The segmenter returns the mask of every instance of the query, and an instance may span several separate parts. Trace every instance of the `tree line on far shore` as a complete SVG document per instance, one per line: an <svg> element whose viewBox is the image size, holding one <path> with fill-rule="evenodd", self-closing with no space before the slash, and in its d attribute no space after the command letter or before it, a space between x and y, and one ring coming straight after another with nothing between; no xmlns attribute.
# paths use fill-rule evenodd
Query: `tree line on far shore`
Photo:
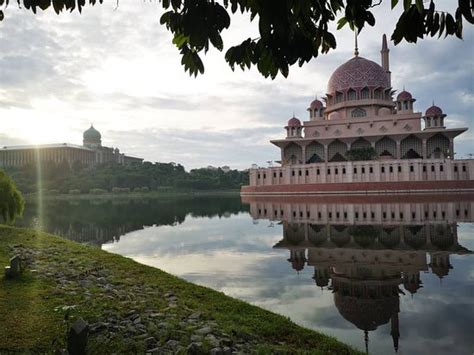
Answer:
<svg viewBox="0 0 474 355"><path fill-rule="evenodd" d="M222 190L239 189L243 185L248 184L248 171L231 170L226 172L221 169L194 169L188 172L182 165L174 163L154 163L146 162L142 164L122 165L114 163L109 163L88 167L77 164L70 165L65 161L61 163L42 162L40 166L31 164L20 167L6 169L20 191L24 193L34 193L40 191L53 194L80 194L87 193L98 194L108 192L118 193L131 192L145 192L159 190Z"/></svg>

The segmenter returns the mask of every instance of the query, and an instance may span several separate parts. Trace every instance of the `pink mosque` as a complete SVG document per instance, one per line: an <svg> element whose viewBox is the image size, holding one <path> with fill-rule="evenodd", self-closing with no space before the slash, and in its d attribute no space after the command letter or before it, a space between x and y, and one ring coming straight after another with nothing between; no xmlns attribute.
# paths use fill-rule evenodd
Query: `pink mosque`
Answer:
<svg viewBox="0 0 474 355"><path fill-rule="evenodd" d="M281 167L251 168L249 185L242 188L242 194L272 194L359 193L445 191L474 191L474 159L454 159L454 138L465 132L468 128L445 128L446 115L441 108L433 104L424 114L414 111L413 105L416 100L409 91L402 90L393 101L394 90L391 85L391 73L389 67L389 48L384 34L381 52L381 65L358 55L357 48L354 57L337 68L330 77L327 87L327 93L322 102L316 98L308 108L309 120L302 123L298 118L292 117L285 126L286 138L270 141L281 149Z"/></svg>

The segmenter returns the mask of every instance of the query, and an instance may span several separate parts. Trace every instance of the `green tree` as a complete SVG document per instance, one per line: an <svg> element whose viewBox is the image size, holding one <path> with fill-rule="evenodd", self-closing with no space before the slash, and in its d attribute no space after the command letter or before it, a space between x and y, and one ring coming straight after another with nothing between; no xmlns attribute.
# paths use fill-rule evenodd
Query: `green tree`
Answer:
<svg viewBox="0 0 474 355"><path fill-rule="evenodd" d="M17 217L22 215L24 208L24 200L21 193L17 189L15 185L8 175L7 175L2 171L0 171L0 217L4 223L13 223Z"/></svg>
<svg viewBox="0 0 474 355"><path fill-rule="evenodd" d="M259 37L243 39L241 43L226 49L225 58L232 69L239 67L243 69L255 66L263 76L274 78L280 73L286 77L290 66L296 63L300 66L336 47L336 39L329 29L329 25L337 20L338 30L347 24L354 30L361 31L366 25L373 26L376 20L371 11L373 7L381 4L383 0L226 0L218 1L208 0L158 0L164 10L160 21L173 36L173 42L181 53L183 67L193 76L204 72L204 65L199 54L206 53L211 46L221 51L225 48L221 33L231 26L231 15L239 11L258 23ZM398 6L403 6L403 12L399 18L391 37L395 44L405 40L412 43L427 36L455 36L462 38L463 22L474 23L474 0L458 0L458 6L453 13L437 10L435 4L443 1L404 0L403 5L399 5L399 0L391 0L392 9ZM35 12L39 9L44 10L52 6L57 14L65 10L72 11L76 9L80 12L86 4L86 0L17 0L18 5ZM88 0L91 6L104 0ZM0 6L8 4L9 0L0 0ZM5 15L0 9L0 22Z"/></svg>

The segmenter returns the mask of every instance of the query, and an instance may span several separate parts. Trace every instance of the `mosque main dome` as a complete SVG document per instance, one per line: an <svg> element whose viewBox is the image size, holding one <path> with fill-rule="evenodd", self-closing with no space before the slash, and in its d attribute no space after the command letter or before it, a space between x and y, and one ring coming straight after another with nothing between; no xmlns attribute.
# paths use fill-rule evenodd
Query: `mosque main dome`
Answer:
<svg viewBox="0 0 474 355"><path fill-rule="evenodd" d="M97 131L91 124L91 127L83 133L83 139L86 141L100 141L101 139L101 135L99 131Z"/></svg>
<svg viewBox="0 0 474 355"><path fill-rule="evenodd" d="M389 297L367 299L343 295L339 292L334 293L334 299L336 307L342 316L361 330L365 330L372 331L376 329L380 326L389 322L392 315L398 311L399 307L399 299L397 295Z"/></svg>
<svg viewBox="0 0 474 355"><path fill-rule="evenodd" d="M378 64L372 61L358 56L356 56L351 59L337 68L330 77L327 88L327 94L334 94L336 91L343 92L351 88L378 87L387 88L391 87L390 80L386 71Z"/></svg>
<svg viewBox="0 0 474 355"><path fill-rule="evenodd" d="M101 135L99 131L97 131L91 124L91 127L83 133L83 143L86 147L94 149L100 147L101 145Z"/></svg>

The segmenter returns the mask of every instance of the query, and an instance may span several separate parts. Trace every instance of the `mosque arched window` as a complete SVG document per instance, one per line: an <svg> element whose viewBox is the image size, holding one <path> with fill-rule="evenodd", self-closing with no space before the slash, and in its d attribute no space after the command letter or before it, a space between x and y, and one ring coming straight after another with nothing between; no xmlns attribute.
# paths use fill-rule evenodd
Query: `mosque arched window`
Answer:
<svg viewBox="0 0 474 355"><path fill-rule="evenodd" d="M305 151L306 155L305 159L307 163L312 163L324 161L324 146L321 144L317 142L313 142L307 146Z"/></svg>
<svg viewBox="0 0 474 355"><path fill-rule="evenodd" d="M356 94L355 90L351 89L348 92L348 100L356 100L357 96L356 98Z"/></svg>
<svg viewBox="0 0 474 355"><path fill-rule="evenodd" d="M441 134L436 134L435 136L431 137L427 140L427 156L433 158L443 158L447 157L449 149L449 139L445 136Z"/></svg>
<svg viewBox="0 0 474 355"><path fill-rule="evenodd" d="M291 144L284 148L284 156L287 161L291 164L297 164L301 162L302 160L302 148L294 143L291 143Z"/></svg>
<svg viewBox="0 0 474 355"><path fill-rule="evenodd" d="M371 143L365 139L363 138L359 138L351 144L351 149L360 149L369 148L371 147Z"/></svg>
<svg viewBox="0 0 474 355"><path fill-rule="evenodd" d="M367 114L365 110L360 108L355 108L351 113L351 117L355 118L359 117L363 117L367 116Z"/></svg>
<svg viewBox="0 0 474 355"><path fill-rule="evenodd" d="M361 99L368 99L369 97L369 89L366 87L362 89L360 95L361 93Z"/></svg>
<svg viewBox="0 0 474 355"><path fill-rule="evenodd" d="M408 110L409 106L408 107L408 102L407 101L403 101L403 108L404 110Z"/></svg>
<svg viewBox="0 0 474 355"><path fill-rule="evenodd" d="M339 103L343 101L343 93L339 92L336 92L336 103Z"/></svg>
<svg viewBox="0 0 474 355"><path fill-rule="evenodd" d="M331 161L347 161L346 156L345 158L348 149L346 144L336 139L336 140L330 143L328 147L328 160Z"/></svg>
<svg viewBox="0 0 474 355"><path fill-rule="evenodd" d="M378 155L381 156L390 156L395 157L396 155L396 142L392 139L386 136L376 142L375 145L375 149Z"/></svg>
<svg viewBox="0 0 474 355"><path fill-rule="evenodd" d="M404 159L412 159L421 158L422 154L422 143L421 139L413 135L411 135L401 141L401 146L400 144L401 152L401 158Z"/></svg>
<svg viewBox="0 0 474 355"><path fill-rule="evenodd" d="M374 92L374 99L381 99L382 96L381 89L376 89Z"/></svg>

